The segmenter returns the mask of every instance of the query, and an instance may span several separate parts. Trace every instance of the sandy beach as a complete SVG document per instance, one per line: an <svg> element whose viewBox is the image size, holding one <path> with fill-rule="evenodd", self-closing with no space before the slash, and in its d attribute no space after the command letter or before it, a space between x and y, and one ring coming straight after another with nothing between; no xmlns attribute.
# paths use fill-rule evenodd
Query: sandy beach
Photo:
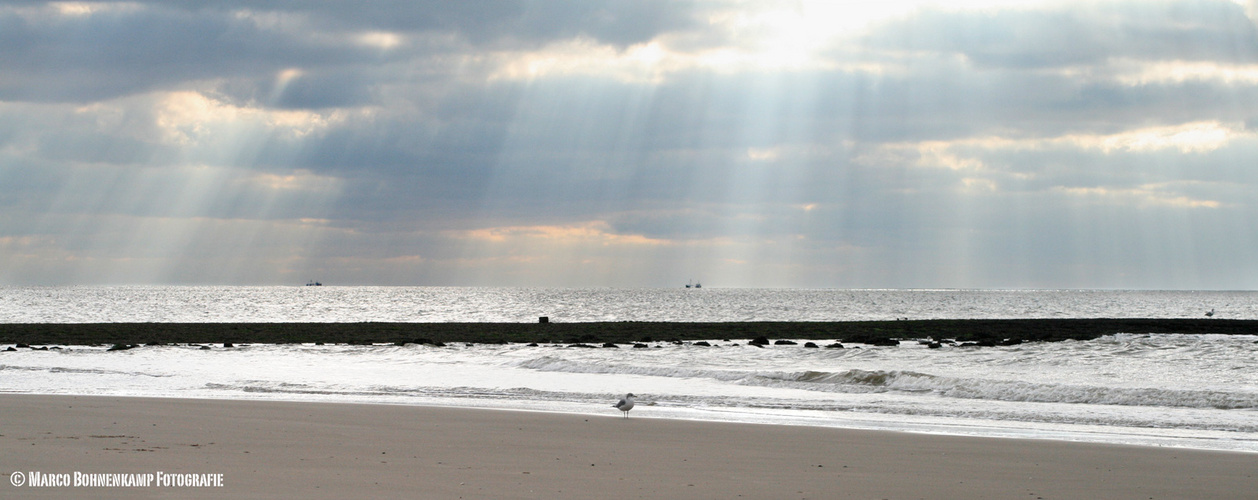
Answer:
<svg viewBox="0 0 1258 500"><path fill-rule="evenodd" d="M876 498L899 499L978 498L1085 499L1243 498L1258 490L1258 455L1251 454L1026 440L960 437L803 427L650 419L650 408L637 409L627 421L609 406L605 416L407 406L142 398L0 395L2 472L11 478L0 485L0 496L8 498L84 498L106 496L185 498ZM14 470L25 480L34 476L120 474L133 478L154 474L194 474L222 482L222 487L149 487L119 488L14 486Z"/></svg>

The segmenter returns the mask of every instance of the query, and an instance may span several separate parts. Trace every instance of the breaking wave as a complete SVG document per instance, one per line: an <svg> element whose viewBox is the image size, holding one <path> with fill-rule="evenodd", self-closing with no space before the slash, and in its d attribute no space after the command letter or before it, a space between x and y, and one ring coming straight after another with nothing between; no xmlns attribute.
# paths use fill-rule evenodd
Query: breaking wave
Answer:
<svg viewBox="0 0 1258 500"><path fill-rule="evenodd" d="M518 367L540 371L599 374L623 374L678 378L704 378L744 385L785 388L838 393L903 393L926 394L948 398L1020 402L1228 409L1258 409L1258 393L1150 388L1136 387L1132 388L1040 383L1022 381L948 377L903 370L868 370L854 369L836 372L810 371L791 372L718 370L663 366L642 366L574 361L548 356L522 361Z"/></svg>
<svg viewBox="0 0 1258 500"><path fill-rule="evenodd" d="M117 375L130 376L153 377L157 378L162 377L170 377L170 375L149 373L134 371L127 371L100 369L83 369L77 368L52 366L54 367L0 365L0 371L10 370L19 371L54 373L82 374L99 375Z"/></svg>

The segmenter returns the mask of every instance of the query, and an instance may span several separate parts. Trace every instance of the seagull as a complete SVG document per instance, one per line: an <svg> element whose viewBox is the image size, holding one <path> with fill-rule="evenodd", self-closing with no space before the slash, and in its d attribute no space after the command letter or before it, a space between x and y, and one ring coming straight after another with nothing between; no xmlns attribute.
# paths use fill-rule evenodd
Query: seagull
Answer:
<svg viewBox="0 0 1258 500"><path fill-rule="evenodd" d="M634 406L634 399L635 395L629 392L625 397L612 406L624 412L624 417L628 419L628 413Z"/></svg>
<svg viewBox="0 0 1258 500"><path fill-rule="evenodd" d="M1211 317L1215 314L1214 309L1211 309L1209 312L1205 313L1205 316L1210 317Z"/></svg>

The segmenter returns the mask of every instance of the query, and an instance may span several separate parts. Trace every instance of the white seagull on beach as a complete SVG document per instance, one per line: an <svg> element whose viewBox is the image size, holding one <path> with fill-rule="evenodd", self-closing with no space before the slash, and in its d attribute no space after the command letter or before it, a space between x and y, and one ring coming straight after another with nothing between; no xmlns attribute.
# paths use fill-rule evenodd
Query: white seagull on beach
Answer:
<svg viewBox="0 0 1258 500"><path fill-rule="evenodd" d="M628 413L634 406L634 399L635 395L629 392L625 397L612 406L624 412L624 417L628 419Z"/></svg>

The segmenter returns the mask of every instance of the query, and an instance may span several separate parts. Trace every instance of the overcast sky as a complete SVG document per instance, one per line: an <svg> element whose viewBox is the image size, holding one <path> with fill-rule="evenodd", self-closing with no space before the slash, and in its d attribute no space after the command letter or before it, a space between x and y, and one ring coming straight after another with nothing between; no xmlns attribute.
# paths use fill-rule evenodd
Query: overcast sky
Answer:
<svg viewBox="0 0 1258 500"><path fill-rule="evenodd" d="M694 280L718 287L1256 289L1258 277L1258 1L869 1L647 0L143 1L132 2L0 2L0 284L326 284L672 287Z"/></svg>

